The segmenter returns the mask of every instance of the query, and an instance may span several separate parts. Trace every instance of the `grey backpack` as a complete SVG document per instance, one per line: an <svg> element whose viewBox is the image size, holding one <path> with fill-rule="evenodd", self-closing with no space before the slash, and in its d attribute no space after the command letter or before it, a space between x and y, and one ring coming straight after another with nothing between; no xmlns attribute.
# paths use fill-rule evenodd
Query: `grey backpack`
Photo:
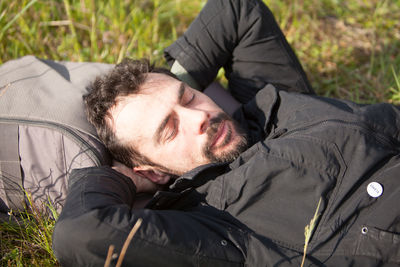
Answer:
<svg viewBox="0 0 400 267"><path fill-rule="evenodd" d="M68 177L72 169L92 166L109 165L111 159L106 149L98 139L94 128L87 122L84 112L82 97L86 92L86 86L94 77L110 69L112 65L93 63L58 62L39 59L33 56L27 56L19 59L7 62L0 67L0 212L23 209L27 203L27 193L34 204L42 209L43 204L50 202L59 212L66 196Z"/></svg>

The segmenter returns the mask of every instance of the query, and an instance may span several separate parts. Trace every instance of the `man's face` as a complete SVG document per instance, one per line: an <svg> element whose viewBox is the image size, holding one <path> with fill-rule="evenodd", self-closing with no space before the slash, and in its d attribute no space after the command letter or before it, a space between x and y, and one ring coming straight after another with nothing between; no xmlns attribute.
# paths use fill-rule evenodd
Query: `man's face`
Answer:
<svg viewBox="0 0 400 267"><path fill-rule="evenodd" d="M119 98L117 104L111 109L111 115L116 136L126 144L133 144L138 151L156 164L169 170L171 174L180 175L198 166L212 162L228 161L238 156L241 151L246 148L246 140L232 119L206 95L167 75L156 73L149 73L138 94Z"/></svg>

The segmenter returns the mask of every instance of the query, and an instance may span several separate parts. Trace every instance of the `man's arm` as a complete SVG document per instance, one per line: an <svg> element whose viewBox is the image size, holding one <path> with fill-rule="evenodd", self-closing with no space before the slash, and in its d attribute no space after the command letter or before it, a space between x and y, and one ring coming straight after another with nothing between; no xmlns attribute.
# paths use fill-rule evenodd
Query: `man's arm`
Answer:
<svg viewBox="0 0 400 267"><path fill-rule="evenodd" d="M53 248L60 263L65 266L103 266L105 261L109 246L114 244L116 253L120 253L122 246L135 223L141 218L142 224L131 241L124 259L124 264L139 266L197 266L203 263L209 266L236 266L242 264L244 255L230 242L225 246L221 246L221 241L229 238L226 229L229 225L229 221L225 220L223 212L207 207L199 207L192 211L132 209L135 198L136 188L131 179L107 167L98 167L78 170L74 171L71 176L69 192L62 212L55 226L53 237Z"/></svg>
<svg viewBox="0 0 400 267"><path fill-rule="evenodd" d="M204 90L215 78L219 69L223 67L229 82L229 89L233 96L242 103L246 103L261 89L267 84L272 84L279 89L307 93L314 93L298 60L275 20L274 16L261 0L210 0L182 37L165 50L165 56L171 65L176 60L182 66L199 85Z"/></svg>

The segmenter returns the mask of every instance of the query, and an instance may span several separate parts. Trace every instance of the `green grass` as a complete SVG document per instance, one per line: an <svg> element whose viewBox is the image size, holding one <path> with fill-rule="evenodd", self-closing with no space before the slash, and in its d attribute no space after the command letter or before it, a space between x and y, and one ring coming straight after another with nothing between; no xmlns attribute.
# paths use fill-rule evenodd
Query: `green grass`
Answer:
<svg viewBox="0 0 400 267"><path fill-rule="evenodd" d="M387 101L392 102L398 98L398 88L395 81L399 76L400 72L400 6L399 0L381 1L364 1L360 0L346 1L333 0L309 1L300 1L272 1L270 6L275 12L284 30L303 64L312 83L318 94L348 99L359 102L368 103ZM397 94L390 89L397 88ZM395 73L390 69L394 68Z"/></svg>
<svg viewBox="0 0 400 267"><path fill-rule="evenodd" d="M182 33L201 8L203 2L197 1L179 0L175 1L167 0L122 1L116 0L105 1L85 0L76 1L66 0L61 1L43 0L37 0L25 1L20 0L16 1L0 1L0 8L0 36L0 49L2 62L28 54L33 54L40 57L59 60L90 61L113 63L121 60L124 56L137 57L147 57L156 62L162 64L162 50Z"/></svg>
<svg viewBox="0 0 400 267"><path fill-rule="evenodd" d="M33 54L39 57L58 60L91 61L113 63L121 61L123 57L147 57L157 64L165 65L162 55L164 49L183 32L202 7L206 1L192 0L133 0L129 1L65 0L61 1L47 0L30 0L4 1L0 2L0 63L28 54ZM299 57L314 87L318 94L348 99L364 103L371 103L385 101L399 103L399 88L396 82L400 75L400 0L283 0L277 1L265 0L273 12Z"/></svg>
<svg viewBox="0 0 400 267"><path fill-rule="evenodd" d="M206 2L198 0L112 0L108 1L88 0L0 0L0 63L30 54L43 58L58 60L116 63L126 56L137 58L146 57L159 65L166 65L163 56L163 49L181 35ZM295 50L318 94L352 100L362 103L389 102L400 105L400 0L265 0L275 15L285 34ZM43 231L40 220L46 221L46 231L51 234L52 220L39 219L26 215L26 223L29 227L10 228L10 224L1 225L0 231L2 255L0 259L0 265L21 266L32 265L43 266L56 264L48 248L42 248L41 241L35 240L34 236L40 236Z"/></svg>
<svg viewBox="0 0 400 267"><path fill-rule="evenodd" d="M39 266L43 267L50 266L58 266L57 260L54 255L51 246L51 240L53 228L58 215L54 208L51 206L40 208L36 207L30 203L30 209L16 215L11 213L8 221L0 222L0 250L2 253L0 260L0 266ZM50 211L45 214L42 210Z"/></svg>

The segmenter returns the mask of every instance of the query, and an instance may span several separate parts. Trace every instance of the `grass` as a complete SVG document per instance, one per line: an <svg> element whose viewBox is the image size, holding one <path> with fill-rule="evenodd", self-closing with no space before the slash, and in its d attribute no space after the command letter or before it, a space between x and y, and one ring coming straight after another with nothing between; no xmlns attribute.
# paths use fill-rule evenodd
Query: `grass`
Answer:
<svg viewBox="0 0 400 267"><path fill-rule="evenodd" d="M314 87L318 94L348 99L358 102L369 103L386 101L399 103L394 96L397 94L390 90L396 86L395 79L399 77L400 71L400 56L398 52L400 47L400 1L363 1L359 0L347 1L334 1L330 0L312 1L297 1L272 1L270 6L275 12L282 26L305 68ZM395 72L390 71L393 67Z"/></svg>
<svg viewBox="0 0 400 267"><path fill-rule="evenodd" d="M318 219L320 215L319 210L322 198L320 198L314 215L313 217L308 225L306 225L304 234L305 236L305 241L302 260L300 267L303 267L304 265L307 253L308 246L311 239L311 237L315 229L316 224Z"/></svg>
<svg viewBox="0 0 400 267"><path fill-rule="evenodd" d="M30 201L30 209L15 215L11 213L8 221L4 222L0 222L0 250L2 253L0 260L0 266L39 266L43 267L50 266L58 266L57 260L52 251L51 244L52 231L58 215L54 208L50 205L46 208L49 212L49 214L45 214L42 212L44 209L37 207Z"/></svg>
<svg viewBox="0 0 400 267"><path fill-rule="evenodd" d="M136 58L147 57L158 65L166 65L163 56L163 49L181 35L206 2L202 0L111 0L107 1L89 0L0 0L0 63L30 54L43 58L58 60L116 63L126 56ZM400 0L265 0L274 14L301 61L315 90L321 95L347 99L362 103L389 102L400 105ZM35 265L40 266L57 265L49 249L53 220L25 214L24 223L16 228L10 224L1 224L0 229L2 255L0 259L0 265L17 266ZM46 241L35 239L41 237L45 231ZM43 242L48 245L42 247Z"/></svg>
<svg viewBox="0 0 400 267"><path fill-rule="evenodd" d="M147 57L159 65L165 65L162 55L164 48L181 35L205 3L205 0L112 0L108 1L88 0L25 0L11 1L0 0L0 63L28 54L33 54L39 57L58 60L89 61L112 63L121 61L123 57ZM388 102L399 104L399 87L395 80L400 78L400 6L400 0L283 0L277 1L265 0L274 13L283 30L299 57L317 93L323 95L348 99L361 103Z"/></svg>

